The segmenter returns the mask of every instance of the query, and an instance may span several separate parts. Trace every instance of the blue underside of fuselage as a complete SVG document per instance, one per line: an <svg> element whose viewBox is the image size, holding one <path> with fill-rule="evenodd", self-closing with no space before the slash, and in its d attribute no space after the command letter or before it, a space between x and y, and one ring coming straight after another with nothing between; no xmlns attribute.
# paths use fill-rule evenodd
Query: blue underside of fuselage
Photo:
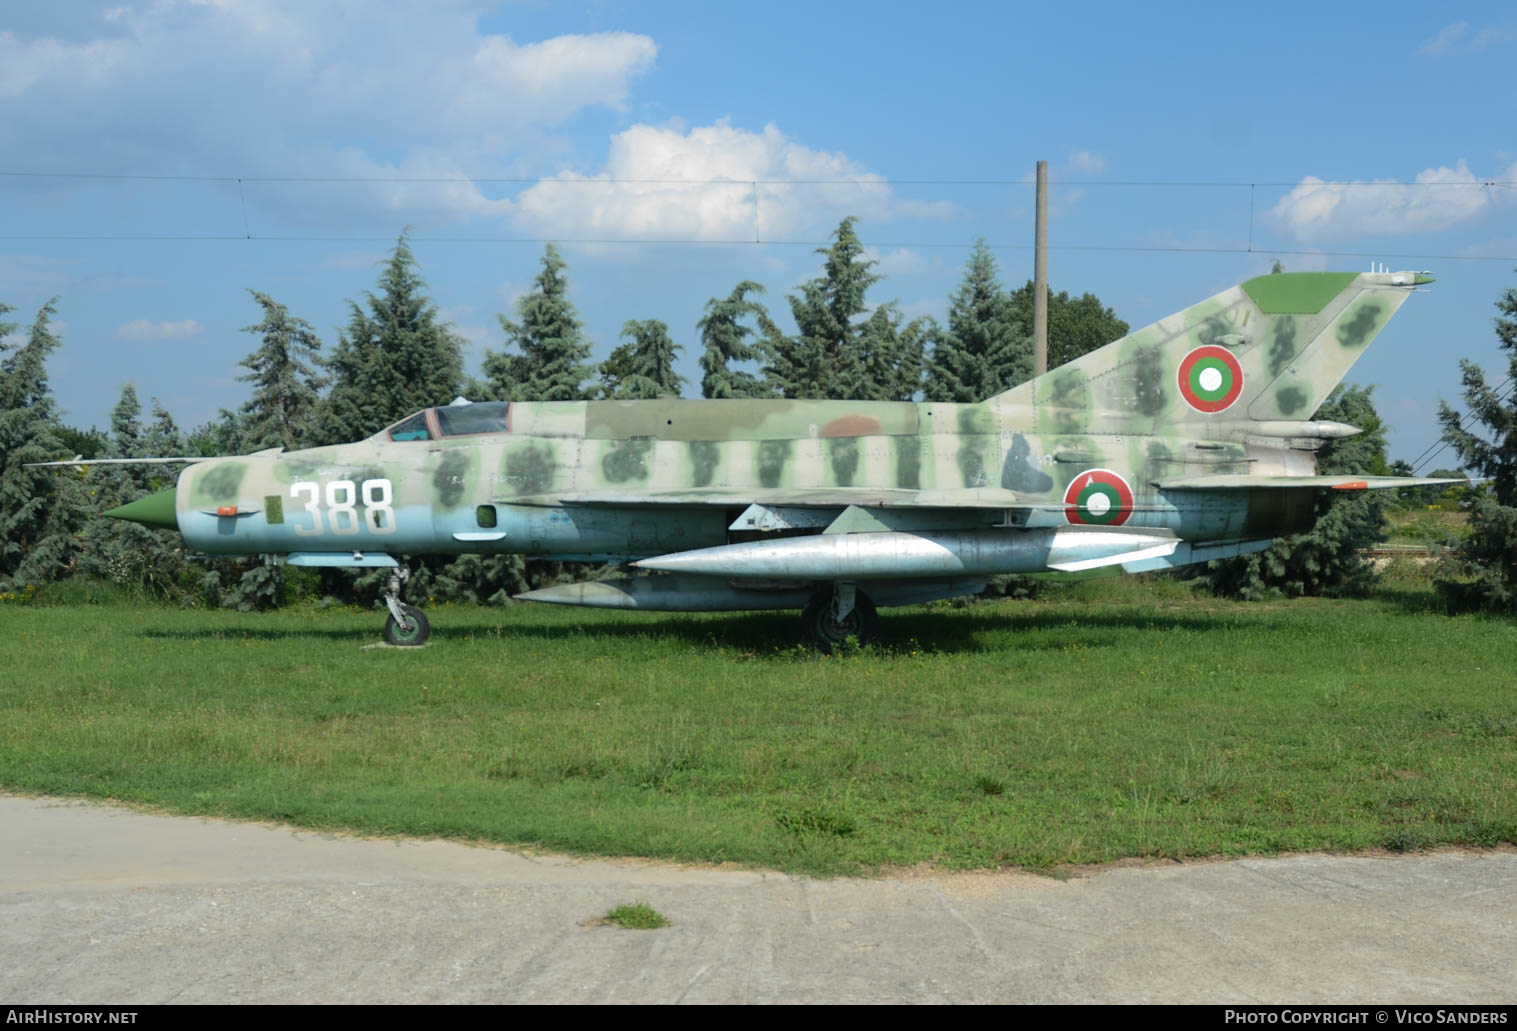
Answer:
<svg viewBox="0 0 1517 1031"><path fill-rule="evenodd" d="M360 504L350 518L320 520L303 511L286 509L279 523L270 524L262 511L242 508L236 516L182 508L177 514L179 529L189 546L203 553L226 555L306 553L382 553L394 555L515 554L565 561L621 562L727 544L729 513L720 506L528 506L492 504L439 509L418 505L395 507L392 526L373 526ZM1249 512L1248 491L1186 491L1143 497L1123 525L1127 529L1165 530L1190 541L1227 540L1245 536ZM1046 506L1019 511L1003 525L1031 529L1064 527L1069 520L1060 506ZM987 524L1008 514L988 511Z"/></svg>

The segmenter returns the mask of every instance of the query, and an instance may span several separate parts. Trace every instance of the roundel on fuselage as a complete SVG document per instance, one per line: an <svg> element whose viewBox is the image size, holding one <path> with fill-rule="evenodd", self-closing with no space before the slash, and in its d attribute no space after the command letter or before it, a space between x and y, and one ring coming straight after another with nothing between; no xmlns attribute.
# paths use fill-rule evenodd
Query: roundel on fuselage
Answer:
<svg viewBox="0 0 1517 1031"><path fill-rule="evenodd" d="M1081 473L1067 486L1064 497L1066 519L1072 524L1107 526L1121 526L1131 517L1135 497L1129 484L1120 474L1108 469L1091 469Z"/></svg>

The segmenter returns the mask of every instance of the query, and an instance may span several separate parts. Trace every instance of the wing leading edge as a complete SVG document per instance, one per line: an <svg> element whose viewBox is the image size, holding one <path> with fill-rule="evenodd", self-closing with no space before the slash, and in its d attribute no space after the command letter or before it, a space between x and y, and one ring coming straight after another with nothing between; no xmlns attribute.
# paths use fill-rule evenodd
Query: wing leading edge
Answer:
<svg viewBox="0 0 1517 1031"><path fill-rule="evenodd" d="M1413 477L1346 475L1280 476L1257 476L1245 474L1217 474L1183 478L1159 482L1159 490L1240 490L1264 488L1327 489L1346 491L1460 484L1469 480Z"/></svg>

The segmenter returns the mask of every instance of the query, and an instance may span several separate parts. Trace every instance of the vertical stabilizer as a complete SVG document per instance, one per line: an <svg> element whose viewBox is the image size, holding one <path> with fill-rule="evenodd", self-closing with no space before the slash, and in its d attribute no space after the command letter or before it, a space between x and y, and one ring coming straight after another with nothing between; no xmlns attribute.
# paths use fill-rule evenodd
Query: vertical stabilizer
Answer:
<svg viewBox="0 0 1517 1031"><path fill-rule="evenodd" d="M1348 273L1314 272L1264 275L1227 290L991 399L992 404L1032 407L1037 432L1065 434L1090 431L1152 433L1174 425L1203 425L1220 421L1308 420L1416 286L1433 280L1427 273Z"/></svg>

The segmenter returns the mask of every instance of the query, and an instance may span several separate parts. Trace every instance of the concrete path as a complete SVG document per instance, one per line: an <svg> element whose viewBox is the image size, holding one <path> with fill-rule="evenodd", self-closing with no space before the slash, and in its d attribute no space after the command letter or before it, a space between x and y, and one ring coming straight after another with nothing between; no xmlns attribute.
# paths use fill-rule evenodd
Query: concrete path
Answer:
<svg viewBox="0 0 1517 1031"><path fill-rule="evenodd" d="M160 816L76 802L0 797L0 1003L325 1002L1214 1002L1513 1002L1517 989L1517 852L1449 853L1391 858L1306 857L1114 869L1066 881L1019 873L936 875L900 879L820 881L774 874L539 857L441 842L329 837L282 827ZM674 923L645 933L590 923L616 904L645 899Z"/></svg>

